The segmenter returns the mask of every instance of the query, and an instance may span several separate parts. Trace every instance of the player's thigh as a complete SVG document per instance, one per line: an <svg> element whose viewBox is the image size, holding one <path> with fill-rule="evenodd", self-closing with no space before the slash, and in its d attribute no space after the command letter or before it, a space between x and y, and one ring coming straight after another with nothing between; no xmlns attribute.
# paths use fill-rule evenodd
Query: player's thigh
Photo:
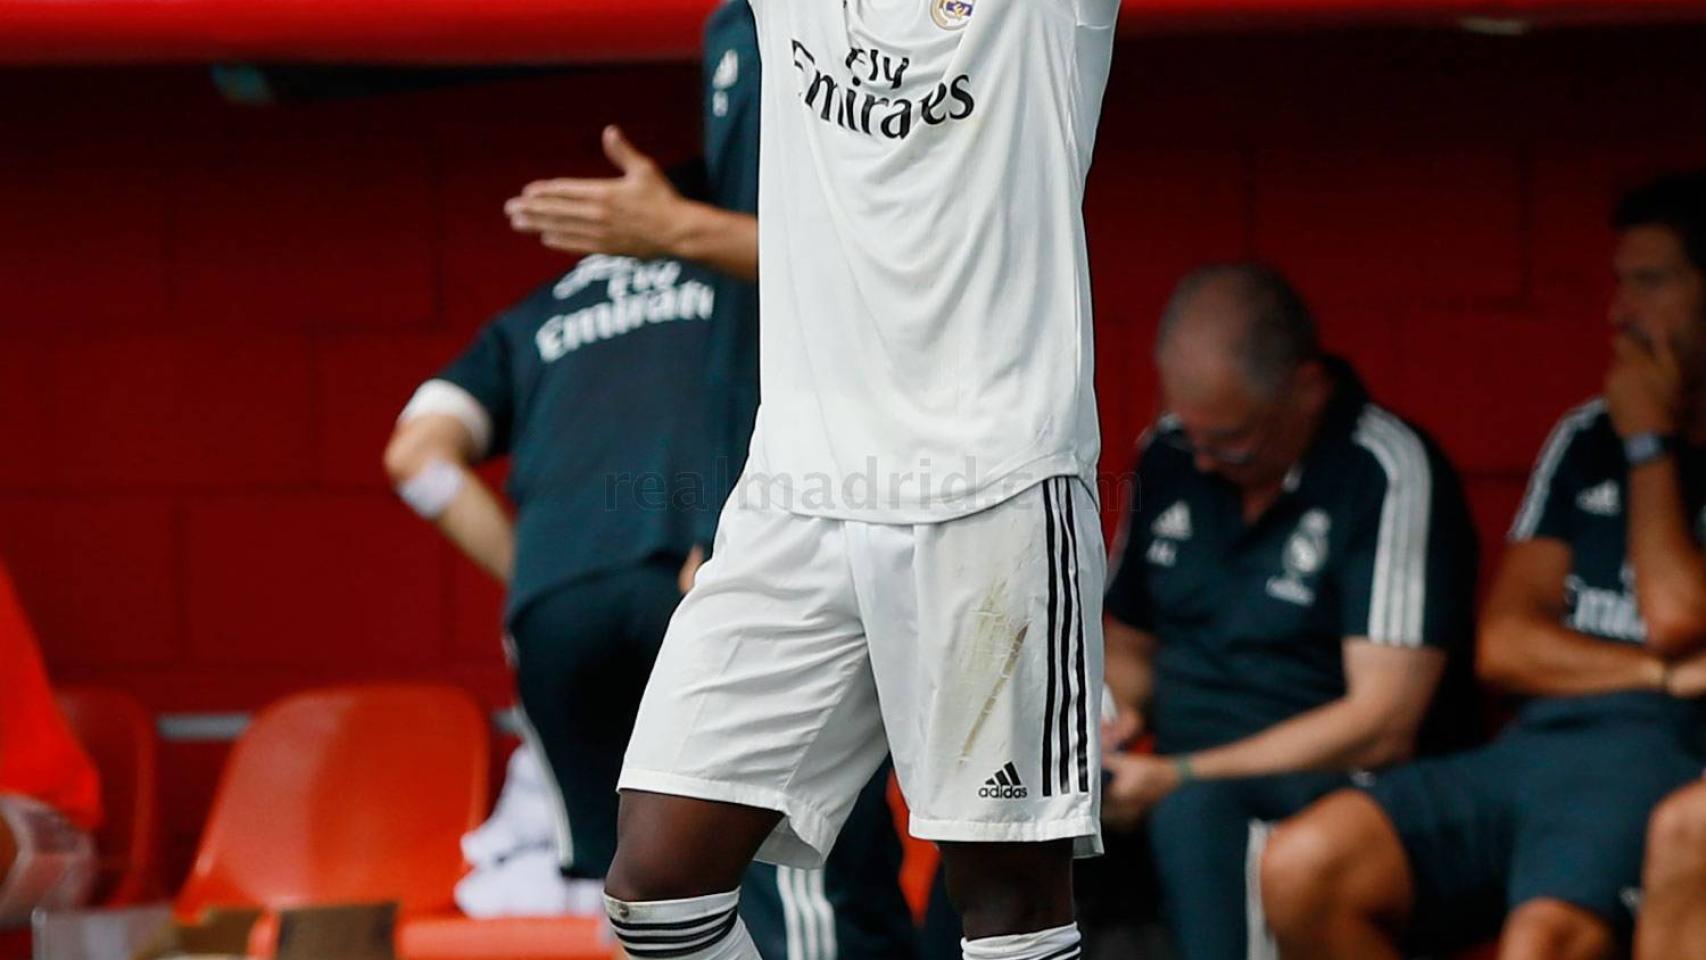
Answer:
<svg viewBox="0 0 1706 960"><path fill-rule="evenodd" d="M766 507L730 507L725 512L716 556L701 569L693 589L675 612L640 706L623 767L621 789L779 812L782 816L761 854L768 861L802 867L820 867L860 790L886 753L864 632L847 566L845 525L837 521L797 516ZM621 829L622 843L640 842L627 817ZM647 811L656 804L637 797L634 805Z"/></svg>
<svg viewBox="0 0 1706 960"><path fill-rule="evenodd" d="M1645 868L1647 876L1699 875L1706 872L1706 779L1688 785L1666 797L1649 817Z"/></svg>
<svg viewBox="0 0 1706 960"><path fill-rule="evenodd" d="M1496 931L1503 913L1504 893L1510 877L1515 828L1512 805L1522 786L1513 782L1510 754L1521 747L1501 742L1474 751L1423 760L1383 772L1367 790L1402 843L1411 889L1407 942L1420 949L1443 951L1470 944Z"/></svg>
<svg viewBox="0 0 1706 960"><path fill-rule="evenodd" d="M1099 708L1102 685L1101 597L1105 564L1095 498L1080 480L1058 477L1043 481L988 510L949 522L887 532L892 544L875 543L866 558L883 573L868 576L873 588L863 592L872 661L899 780L909 802L913 835L944 842L1039 842L1075 838L1080 855L1099 851Z"/></svg>
<svg viewBox="0 0 1706 960"><path fill-rule="evenodd" d="M1649 820L1654 809L1674 790L1699 776L1699 760L1679 741L1654 725L1613 724L1531 738L1523 769L1525 783L1508 897L1513 910L1532 900L1557 900L1580 907L1603 919L1620 940L1633 930Z"/></svg>
<svg viewBox="0 0 1706 960"><path fill-rule="evenodd" d="M618 818L619 845L606 882L606 890L615 899L632 902L683 899L720 893L737 888L748 865L782 817L776 810L699 798L628 789L622 793Z"/></svg>

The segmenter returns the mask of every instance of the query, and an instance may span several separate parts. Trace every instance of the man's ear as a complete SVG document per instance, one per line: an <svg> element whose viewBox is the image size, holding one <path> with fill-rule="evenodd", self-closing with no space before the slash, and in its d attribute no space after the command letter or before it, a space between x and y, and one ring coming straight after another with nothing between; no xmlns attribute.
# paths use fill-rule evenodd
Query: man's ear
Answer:
<svg viewBox="0 0 1706 960"><path fill-rule="evenodd" d="M1304 407L1313 415L1318 413L1325 408L1330 398L1332 383L1325 365L1317 357L1301 362L1294 372L1293 386Z"/></svg>

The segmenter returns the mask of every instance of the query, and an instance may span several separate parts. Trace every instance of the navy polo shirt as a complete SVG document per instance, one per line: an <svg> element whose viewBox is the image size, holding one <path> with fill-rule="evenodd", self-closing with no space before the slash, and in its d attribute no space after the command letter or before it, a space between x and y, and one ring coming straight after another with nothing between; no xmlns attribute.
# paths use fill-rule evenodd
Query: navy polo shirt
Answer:
<svg viewBox="0 0 1706 960"><path fill-rule="evenodd" d="M1463 648L1473 636L1477 546L1459 477L1433 442L1409 423L1372 402L1350 366L1333 359L1334 394L1312 445L1290 474L1278 500L1254 524L1245 522L1240 492L1229 481L1196 470L1177 424L1165 416L1146 439L1137 468L1137 502L1128 517L1105 605L1111 617L1158 638L1150 722L1162 753L1197 751L1245 738L1344 695L1343 642L1352 637L1390 646ZM1443 701L1426 737L1442 748L1462 742L1475 722L1463 703Z"/></svg>
<svg viewBox="0 0 1706 960"><path fill-rule="evenodd" d="M1565 414L1543 448L1509 535L1512 543L1544 538L1562 541L1570 548L1571 564L1567 579L1563 625L1581 634L1614 643L1644 644L1647 634L1635 590L1635 575L1627 553L1627 516L1629 469L1620 440L1603 399L1595 399ZM1684 503L1696 541L1706 544L1706 448L1695 446L1679 450L1677 457ZM1548 707L1537 701L1524 710L1523 717L1556 714L1560 709L1621 712L1627 709L1646 711L1673 700L1663 694L1637 692L1600 697L1558 698Z"/></svg>
<svg viewBox="0 0 1706 960"><path fill-rule="evenodd" d="M543 592L584 575L624 567L657 555L685 556L694 541L693 521L706 498L699 395L716 295L710 272L675 260L642 261L596 255L585 258L569 273L540 287L485 326L468 349L436 376L470 393L492 420L492 439L486 455L513 457L506 491L516 506L517 556L505 615L510 617Z"/></svg>
<svg viewBox="0 0 1706 960"><path fill-rule="evenodd" d="M708 18L704 35L703 60L704 107L703 114L705 200L719 208L752 214L757 212L761 75L758 41L753 13L746 0L726 0ZM759 402L758 373L758 286L717 273L711 281L716 290L716 310L712 325L704 404L707 413L708 463L706 470L714 507L699 513L696 539L707 547L712 541L720 506L744 467Z"/></svg>

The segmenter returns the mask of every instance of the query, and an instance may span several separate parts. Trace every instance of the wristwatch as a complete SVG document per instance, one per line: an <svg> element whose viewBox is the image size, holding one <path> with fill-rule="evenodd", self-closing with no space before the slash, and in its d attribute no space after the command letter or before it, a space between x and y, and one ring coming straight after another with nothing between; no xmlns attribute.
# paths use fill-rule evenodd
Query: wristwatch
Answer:
<svg viewBox="0 0 1706 960"><path fill-rule="evenodd" d="M1624 451L1627 463L1632 468L1639 467L1673 453L1676 447L1675 437L1668 435L1651 432L1633 434L1624 440Z"/></svg>

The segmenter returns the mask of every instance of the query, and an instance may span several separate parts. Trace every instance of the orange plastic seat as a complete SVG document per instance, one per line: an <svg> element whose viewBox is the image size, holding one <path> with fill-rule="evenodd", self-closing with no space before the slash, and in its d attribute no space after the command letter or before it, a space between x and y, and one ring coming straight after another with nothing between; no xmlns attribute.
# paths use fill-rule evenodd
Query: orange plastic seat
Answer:
<svg viewBox="0 0 1706 960"><path fill-rule="evenodd" d="M175 902L180 917L192 918L211 905L253 905L273 910L312 903L398 901L402 916L452 912L452 888L464 870L458 838L482 820L487 801L490 740L487 722L474 700L460 689L444 685L388 684L311 691L284 699L258 714L227 762L189 878Z"/></svg>
<svg viewBox="0 0 1706 960"><path fill-rule="evenodd" d="M457 916L413 918L400 923L397 940L397 955L404 960L612 960L615 948L602 937L601 924L596 919L573 917L526 917L480 920Z"/></svg>
<svg viewBox="0 0 1706 960"><path fill-rule="evenodd" d="M157 795L158 747L152 717L136 698L119 690L94 687L60 687L55 691L58 704L72 730L99 772L104 819L95 836L99 870L90 902L94 905L112 907L143 903L159 897L157 876L159 845L158 799Z"/></svg>

